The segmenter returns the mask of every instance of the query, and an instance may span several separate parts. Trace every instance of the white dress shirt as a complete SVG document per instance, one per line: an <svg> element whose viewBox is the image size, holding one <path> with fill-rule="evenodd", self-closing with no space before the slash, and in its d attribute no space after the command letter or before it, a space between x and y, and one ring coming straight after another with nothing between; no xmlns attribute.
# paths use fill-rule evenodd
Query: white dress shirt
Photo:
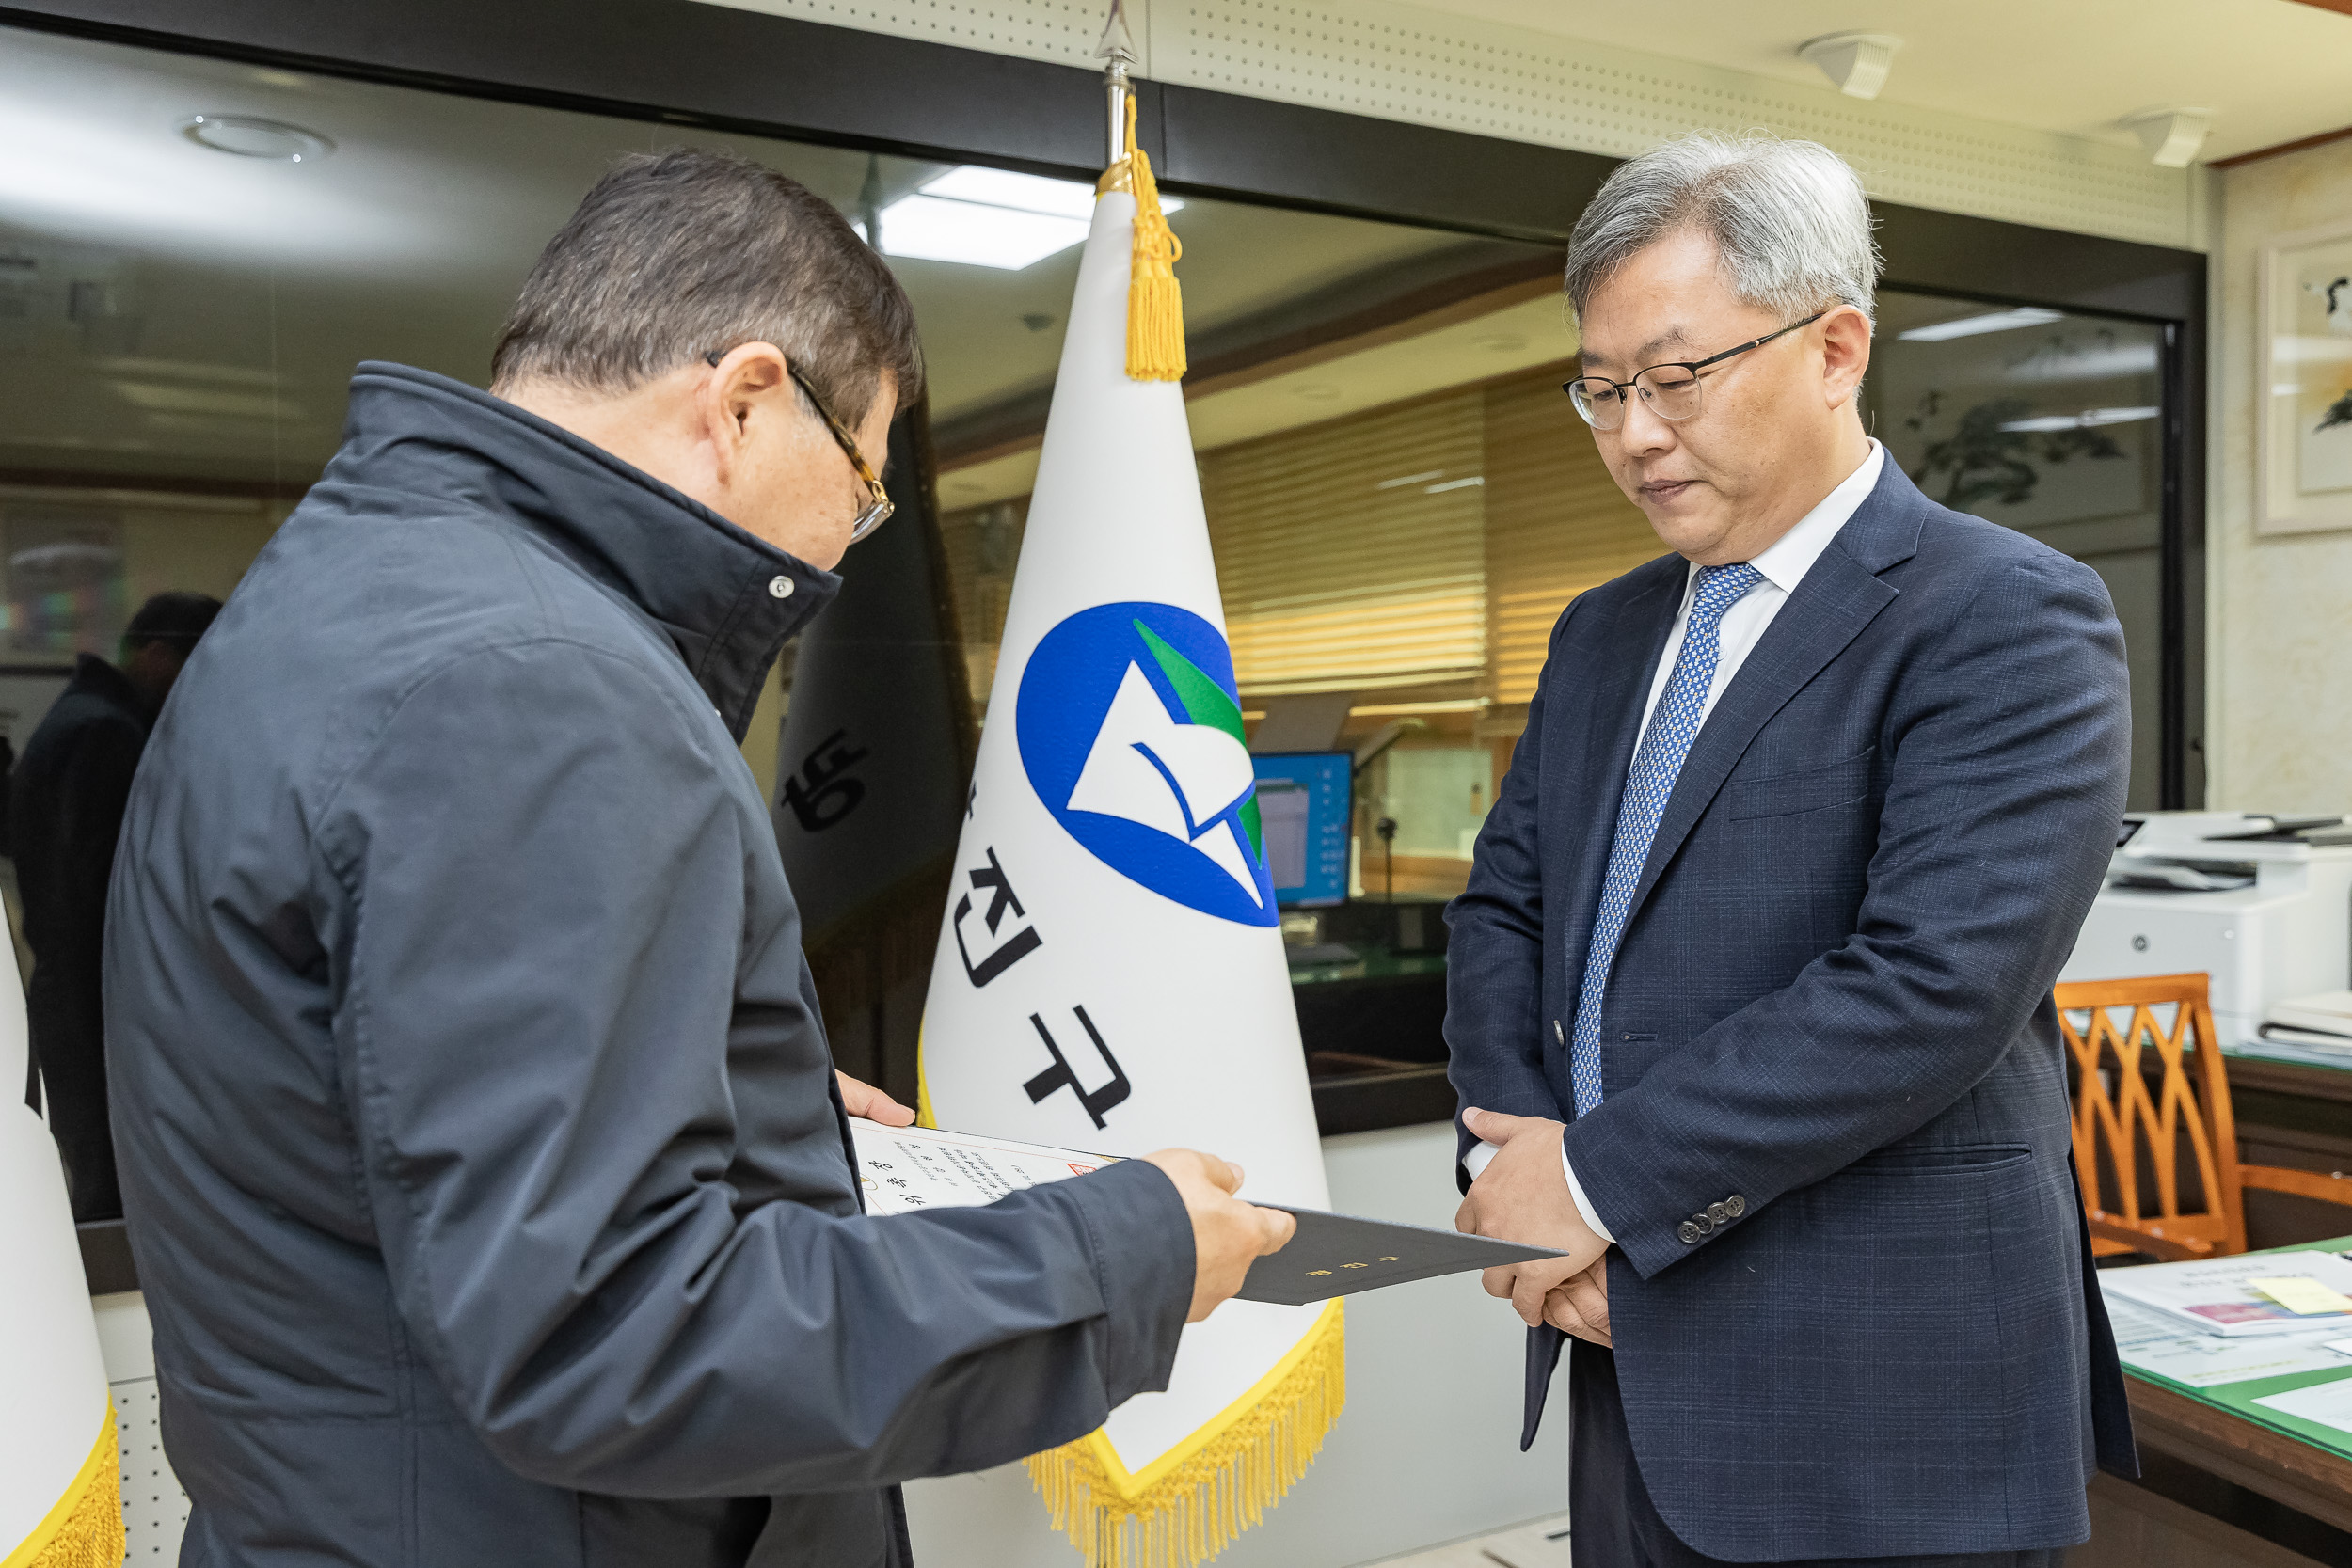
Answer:
<svg viewBox="0 0 2352 1568"><path fill-rule="evenodd" d="M1720 648L1712 683L1701 709L1700 726L1807 571L1875 487L1884 461L1883 449L1872 438L1869 452L1858 468L1771 546L1754 557L1751 562L1764 578L1724 613L1720 625ZM1681 605L1655 671L1641 721L1645 730L1668 684L1683 641L1699 565L1689 565ZM1591 1207L1564 1148L1563 1162L1571 1198L1584 1223L1606 1242L1614 1239ZM1474 1180L1499 1149L1483 1141L1466 1153L1462 1164Z"/></svg>

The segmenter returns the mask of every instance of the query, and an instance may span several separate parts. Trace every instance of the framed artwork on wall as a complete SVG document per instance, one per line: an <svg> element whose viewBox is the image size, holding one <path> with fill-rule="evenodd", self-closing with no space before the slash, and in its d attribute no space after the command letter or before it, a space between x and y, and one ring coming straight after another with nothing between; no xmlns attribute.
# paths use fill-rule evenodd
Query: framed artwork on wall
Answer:
<svg viewBox="0 0 2352 1568"><path fill-rule="evenodd" d="M2352 528L2352 222L2275 237L2262 251L2258 278L2257 532L2286 533Z"/></svg>

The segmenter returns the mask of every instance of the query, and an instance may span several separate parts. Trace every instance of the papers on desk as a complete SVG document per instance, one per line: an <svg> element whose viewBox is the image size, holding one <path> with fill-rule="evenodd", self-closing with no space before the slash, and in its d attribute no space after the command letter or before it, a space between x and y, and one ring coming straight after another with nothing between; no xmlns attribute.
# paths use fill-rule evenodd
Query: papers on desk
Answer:
<svg viewBox="0 0 2352 1568"><path fill-rule="evenodd" d="M2310 1386L2252 1400L2254 1405L2352 1433L2352 1378Z"/></svg>
<svg viewBox="0 0 2352 1568"><path fill-rule="evenodd" d="M2305 1251L2234 1257L2205 1261L2151 1265L2101 1272L2100 1278L2107 1296L2124 1298L2171 1320L2175 1328L2233 1338L2326 1330L2338 1337L2352 1326L2352 1310L2297 1312L2278 1298L2295 1292L2278 1288L2285 1280L2308 1280L2333 1292L2352 1292L2352 1262L2334 1253Z"/></svg>
<svg viewBox="0 0 2352 1568"><path fill-rule="evenodd" d="M2352 1354L2329 1345L2336 1329L2319 1328L2301 1335L2278 1335L2233 1338L2186 1328L2175 1319L2108 1291L2106 1304L2121 1359L2129 1367L2195 1388L2314 1371L2352 1371ZM2117 1270L2101 1274L2103 1285L2113 1278Z"/></svg>
<svg viewBox="0 0 2352 1568"><path fill-rule="evenodd" d="M2293 1039L2258 1037L2247 1038L2224 1049L2226 1054L2310 1065L2341 1070L2352 1068L2352 1052L2330 1045L2312 1044Z"/></svg>

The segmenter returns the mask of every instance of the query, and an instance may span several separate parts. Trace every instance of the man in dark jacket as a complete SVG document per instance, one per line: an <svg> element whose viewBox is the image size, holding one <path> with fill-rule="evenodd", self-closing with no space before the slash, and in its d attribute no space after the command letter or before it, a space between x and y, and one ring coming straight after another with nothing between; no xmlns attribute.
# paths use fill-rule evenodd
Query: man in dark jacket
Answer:
<svg viewBox="0 0 2352 1568"><path fill-rule="evenodd" d="M529 277L494 356L495 395L398 365L360 366L342 451L253 567L184 679L134 790L108 935L115 1113L135 1253L154 1323L167 1450L193 1502L184 1563L897 1566L909 1557L897 1481L993 1465L1084 1434L1130 1394L1165 1386L1181 1325L1235 1291L1250 1259L1288 1239L1289 1218L1232 1199L1238 1171L1175 1150L969 1210L862 1216L844 1112L905 1113L833 1071L767 807L737 748L780 643L836 590L829 566L884 510L865 461L921 377L910 308L885 267L823 201L759 166L700 152L625 159L589 196Z"/></svg>
<svg viewBox="0 0 2352 1568"><path fill-rule="evenodd" d="M9 817L28 946L36 958L26 998L32 1052L40 1083L28 1086L28 1101L39 1109L43 1099L66 1167L74 1218L83 1223L119 1217L121 1205L108 1125L101 977L106 892L130 787L152 723L194 645L222 607L207 594L173 592L153 596L135 614L125 634L119 668L91 654L79 655L74 675L34 732L9 779Z"/></svg>

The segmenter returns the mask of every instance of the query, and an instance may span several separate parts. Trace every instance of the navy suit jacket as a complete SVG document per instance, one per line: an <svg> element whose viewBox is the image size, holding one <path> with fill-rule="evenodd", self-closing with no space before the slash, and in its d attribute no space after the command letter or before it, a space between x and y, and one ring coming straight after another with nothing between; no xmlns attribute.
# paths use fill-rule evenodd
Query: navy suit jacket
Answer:
<svg viewBox="0 0 2352 1568"><path fill-rule="evenodd" d="M2122 637L2097 574L2026 536L1930 502L1890 460L1872 493L1804 578L1713 707L1686 759L1641 875L1602 1007L1603 1102L1565 1130L1565 1147L1593 1208L1616 1237L1608 1277L1617 1371L1638 1466L1664 1521L1700 1552L1743 1561L2039 1549L2087 1538L2085 1485L2095 1463L2136 1471L2118 1362L2094 1278L2071 1164L2068 1098L2050 990L2102 879L2124 803L2130 737ZM1566 1047L1616 815L1648 687L1686 589L1686 561L1670 555L1579 596L1558 621L1525 732L1482 832L1468 892L1453 905L1447 1039L1463 1104L1567 1120L1574 1105ZM1559 1339L1545 1330L1531 1374L1549 1375Z"/></svg>

